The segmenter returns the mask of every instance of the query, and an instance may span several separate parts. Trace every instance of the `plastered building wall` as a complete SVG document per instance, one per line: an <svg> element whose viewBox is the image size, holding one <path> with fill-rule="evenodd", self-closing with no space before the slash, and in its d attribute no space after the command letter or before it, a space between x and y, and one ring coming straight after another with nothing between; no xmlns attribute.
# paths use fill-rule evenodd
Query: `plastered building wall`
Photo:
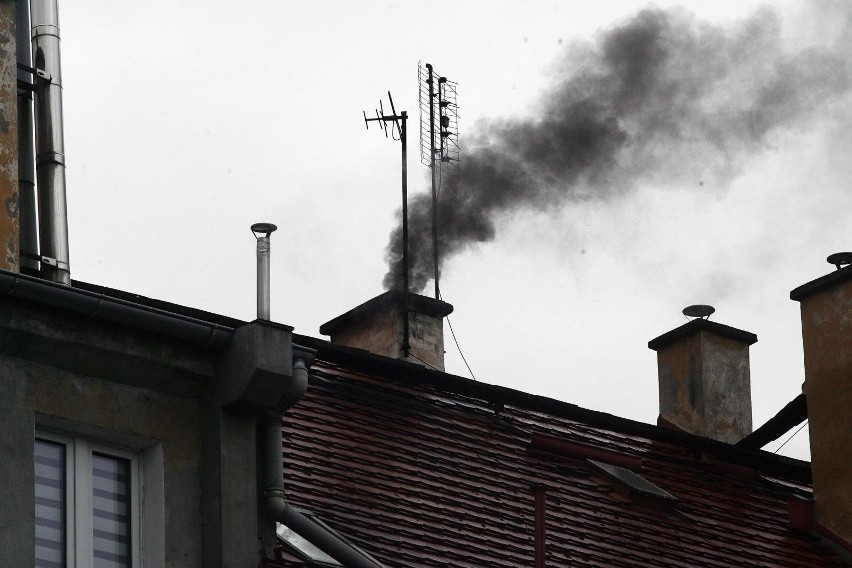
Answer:
<svg viewBox="0 0 852 568"><path fill-rule="evenodd" d="M34 437L37 429L80 436L140 452L141 461L155 460L148 486L162 507L143 517L143 550L158 552L144 564L148 567L255 566L260 560L257 540L259 516L256 476L255 416L222 410L215 386L229 378L220 372L222 354L166 337L33 304L5 299L0 304L0 486L0 566L32 566L34 561Z"/></svg>

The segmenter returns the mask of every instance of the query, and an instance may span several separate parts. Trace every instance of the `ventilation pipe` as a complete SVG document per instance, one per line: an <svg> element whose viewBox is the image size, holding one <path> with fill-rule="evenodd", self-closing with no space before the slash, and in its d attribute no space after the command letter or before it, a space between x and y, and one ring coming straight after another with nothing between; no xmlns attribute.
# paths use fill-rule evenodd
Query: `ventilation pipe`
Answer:
<svg viewBox="0 0 852 568"><path fill-rule="evenodd" d="M270 223L255 223L250 227L257 241L257 319L270 320L270 237L271 233L277 230L277 226Z"/></svg>
<svg viewBox="0 0 852 568"><path fill-rule="evenodd" d="M37 273L40 264L34 258L38 250L38 227L35 188L34 124L32 90L28 87L34 79L31 71L19 69L16 74L19 84L17 92L18 127L18 168L19 190L19 238L20 266ZM32 62L30 15L30 6L27 0L16 0L16 47L18 63L31 70Z"/></svg>
<svg viewBox="0 0 852 568"><path fill-rule="evenodd" d="M283 413L299 401L306 391L308 383L308 370L315 356L315 350L293 345L293 356L292 379L287 391L281 396L274 408L260 416L264 438L263 470L264 505L269 519L287 526L327 554L348 568L383 568L377 563L301 513L287 502L284 489L284 470L282 457L283 437ZM270 236L277 228L273 223L256 223L250 227L257 240L257 319L270 320Z"/></svg>
<svg viewBox="0 0 852 568"><path fill-rule="evenodd" d="M60 41L57 0L32 0L32 48L35 71L36 157L36 170L38 186L39 232L42 272L47 279L70 286L70 278L63 127L62 106L62 84L60 60Z"/></svg>

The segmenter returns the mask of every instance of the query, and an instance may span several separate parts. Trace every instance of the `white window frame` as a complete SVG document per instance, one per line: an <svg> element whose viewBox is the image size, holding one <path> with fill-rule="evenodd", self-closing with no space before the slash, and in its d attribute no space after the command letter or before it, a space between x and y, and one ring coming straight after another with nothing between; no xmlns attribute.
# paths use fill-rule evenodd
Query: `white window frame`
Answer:
<svg viewBox="0 0 852 568"><path fill-rule="evenodd" d="M71 568L86 568L93 565L92 478L92 453L130 460L130 510L131 565L135 568L147 567L154 568L164 566L164 503L163 448L160 442L130 435L113 433L92 427L67 428L65 420L36 420L40 423L35 432L35 439L64 445L66 458L65 470L66 488L66 567Z"/></svg>

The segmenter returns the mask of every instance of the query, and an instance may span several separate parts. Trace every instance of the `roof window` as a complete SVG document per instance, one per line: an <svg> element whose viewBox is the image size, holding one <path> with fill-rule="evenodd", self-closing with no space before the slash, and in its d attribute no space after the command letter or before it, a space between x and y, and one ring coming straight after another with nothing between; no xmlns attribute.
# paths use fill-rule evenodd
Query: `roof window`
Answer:
<svg viewBox="0 0 852 568"><path fill-rule="evenodd" d="M317 529L329 539L336 544L339 550L341 545L363 559L367 563L362 565L369 565L381 568L381 564L328 525L315 513L308 511L294 508L296 522L295 527L280 523L276 523L276 533L284 548L287 553L300 559L308 566L313 566L329 568L344 568L344 565L313 543L308 540L312 533L316 539ZM300 534L299 530L309 531L307 535Z"/></svg>
<svg viewBox="0 0 852 568"><path fill-rule="evenodd" d="M312 544L300 535L285 525L280 523L276 523L276 533L280 540L284 542L288 549L302 558L320 566L337 567L344 566Z"/></svg>
<svg viewBox="0 0 852 568"><path fill-rule="evenodd" d="M589 459L588 463L610 480L614 481L621 489L621 493L642 505L649 505L656 508L670 509L678 502L678 498L630 470L625 468Z"/></svg>

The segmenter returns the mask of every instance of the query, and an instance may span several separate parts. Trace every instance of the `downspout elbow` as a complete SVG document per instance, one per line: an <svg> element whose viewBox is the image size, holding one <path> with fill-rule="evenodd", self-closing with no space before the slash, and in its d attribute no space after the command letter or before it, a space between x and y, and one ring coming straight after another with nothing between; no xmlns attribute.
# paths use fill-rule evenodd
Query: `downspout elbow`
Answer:
<svg viewBox="0 0 852 568"><path fill-rule="evenodd" d="M277 520L282 518L287 507L284 489L284 472L282 450L282 433L283 423L282 414L299 401L306 391L308 382L308 369L314 358L314 351L294 346L292 376L288 387L279 399L274 409L265 413L261 418L263 424L265 449L264 454L264 495L265 505L269 516Z"/></svg>
<svg viewBox="0 0 852 568"><path fill-rule="evenodd" d="M283 445L282 434L283 423L282 414L299 401L306 391L308 380L308 369L313 361L315 351L294 345L292 380L290 386L280 399L275 409L261 416L265 436L264 445L264 505L269 519L287 526L345 566L352 568L382 568L379 564L350 546L291 506L287 502L284 489L284 472L282 450Z"/></svg>

